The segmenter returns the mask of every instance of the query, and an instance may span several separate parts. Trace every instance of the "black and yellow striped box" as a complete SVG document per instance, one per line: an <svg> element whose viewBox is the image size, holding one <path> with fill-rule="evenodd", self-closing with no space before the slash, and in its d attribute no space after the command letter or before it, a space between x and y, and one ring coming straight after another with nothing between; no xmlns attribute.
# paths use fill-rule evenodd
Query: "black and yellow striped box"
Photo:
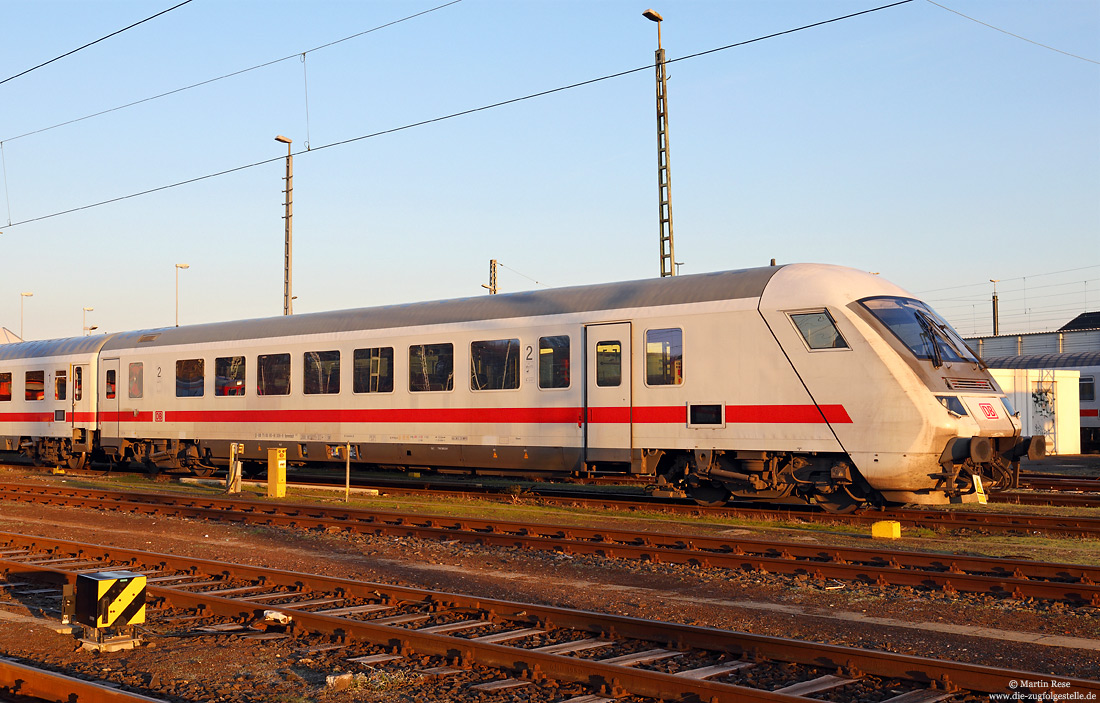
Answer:
<svg viewBox="0 0 1100 703"><path fill-rule="evenodd" d="M145 623L146 577L141 574L125 571L112 571L78 575L76 585L76 610L74 619L77 623L94 628L120 627Z"/></svg>

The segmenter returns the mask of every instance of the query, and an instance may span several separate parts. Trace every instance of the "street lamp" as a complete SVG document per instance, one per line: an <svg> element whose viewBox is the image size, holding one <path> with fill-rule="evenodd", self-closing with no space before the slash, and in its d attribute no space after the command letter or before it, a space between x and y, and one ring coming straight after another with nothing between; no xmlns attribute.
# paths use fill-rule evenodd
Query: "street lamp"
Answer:
<svg viewBox="0 0 1100 703"><path fill-rule="evenodd" d="M86 323L86 312L94 311L94 307L86 306L82 310L82 328L84 336L88 336L88 333L92 330L97 329L97 326L93 326L89 327Z"/></svg>
<svg viewBox="0 0 1100 703"><path fill-rule="evenodd" d="M276 141L287 144L285 187L285 212L284 216L285 224L284 265L284 315L291 315L293 306L292 285L292 204L293 182L293 167L292 140L280 135L275 137Z"/></svg>
<svg viewBox="0 0 1100 703"><path fill-rule="evenodd" d="M179 327L179 288L178 284L179 280L179 269L189 269L189 264L184 263L182 264L175 264L176 273L175 277L176 279L175 283L176 287L175 304L176 319L175 326Z"/></svg>
<svg viewBox="0 0 1100 703"><path fill-rule="evenodd" d="M21 342L24 338L23 313L23 306L24 298L33 296L33 292L21 292L20 313L20 338Z"/></svg>

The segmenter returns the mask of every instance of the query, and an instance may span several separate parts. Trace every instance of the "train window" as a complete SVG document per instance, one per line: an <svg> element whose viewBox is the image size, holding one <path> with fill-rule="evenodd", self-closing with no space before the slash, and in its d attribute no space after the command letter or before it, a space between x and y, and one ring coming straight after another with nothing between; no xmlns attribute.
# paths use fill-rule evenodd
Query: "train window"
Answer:
<svg viewBox="0 0 1100 703"><path fill-rule="evenodd" d="M477 341L471 343L470 378L471 390L492 390L515 389L519 387L519 357L520 347L518 339L505 339L503 340Z"/></svg>
<svg viewBox="0 0 1100 703"><path fill-rule="evenodd" d="M453 343L426 345L413 345L409 347L409 390L413 392L426 391L449 391L453 389Z"/></svg>
<svg viewBox="0 0 1100 703"><path fill-rule="evenodd" d="M353 392L357 393L392 392L394 387L393 370L393 347L380 348L355 349L353 359Z"/></svg>
<svg viewBox="0 0 1100 703"><path fill-rule="evenodd" d="M539 341L539 388L568 388L570 384L570 338L567 334L558 336L541 337Z"/></svg>
<svg viewBox="0 0 1100 703"><path fill-rule="evenodd" d="M227 357L215 358L215 396L245 396L245 383L246 361L244 356Z"/></svg>
<svg viewBox="0 0 1100 703"><path fill-rule="evenodd" d="M304 353L303 390L305 394L337 394L340 390L340 351L326 351L324 352L308 352Z"/></svg>
<svg viewBox="0 0 1100 703"><path fill-rule="evenodd" d="M833 349L845 349L849 348L846 342L836 327L833 320L827 311L823 311L790 314L790 318L801 334L810 350Z"/></svg>
<svg viewBox="0 0 1100 703"><path fill-rule="evenodd" d="M82 367L74 367L73 388L74 401L80 401L82 398Z"/></svg>
<svg viewBox="0 0 1100 703"><path fill-rule="evenodd" d="M601 341L596 344L596 386L607 387L620 386L622 381L621 360L621 341Z"/></svg>
<svg viewBox="0 0 1100 703"><path fill-rule="evenodd" d="M30 401L37 401L44 400L45 391L44 378L44 371L27 371L25 374L25 400Z"/></svg>
<svg viewBox="0 0 1100 703"><path fill-rule="evenodd" d="M63 369L60 369L55 372L55 400L59 400L63 401L67 399L67 370Z"/></svg>
<svg viewBox="0 0 1100 703"><path fill-rule="evenodd" d="M257 361L257 395L290 395L290 365L291 359L290 354L259 355Z"/></svg>
<svg viewBox="0 0 1100 703"><path fill-rule="evenodd" d="M204 359L193 359L189 360L176 360L176 397L202 397L204 393L205 371Z"/></svg>
<svg viewBox="0 0 1100 703"><path fill-rule="evenodd" d="M128 371L128 397L132 399L139 399L143 397L143 362L134 362L129 364Z"/></svg>
<svg viewBox="0 0 1100 703"><path fill-rule="evenodd" d="M106 378L105 387L105 391L106 399L116 399L117 377L117 371L113 369L106 370L105 380Z"/></svg>
<svg viewBox="0 0 1100 703"><path fill-rule="evenodd" d="M646 381L648 385L679 385L683 383L683 357L682 330L678 328L647 330L646 335Z"/></svg>
<svg viewBox="0 0 1100 703"><path fill-rule="evenodd" d="M1096 398L1095 393L1095 382L1093 377L1080 377L1079 386L1080 391L1079 396L1079 400L1085 402L1095 402Z"/></svg>
<svg viewBox="0 0 1100 703"><path fill-rule="evenodd" d="M12 372L5 372L0 374L0 401L12 401Z"/></svg>

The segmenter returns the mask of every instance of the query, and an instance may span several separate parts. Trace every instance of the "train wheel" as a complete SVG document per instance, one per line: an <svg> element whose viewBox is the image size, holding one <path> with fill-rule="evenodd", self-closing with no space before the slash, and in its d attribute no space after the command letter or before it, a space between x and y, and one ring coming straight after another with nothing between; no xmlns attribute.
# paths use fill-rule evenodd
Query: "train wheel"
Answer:
<svg viewBox="0 0 1100 703"><path fill-rule="evenodd" d="M68 468L75 471L84 468L87 462L87 454L83 452L68 455L67 464Z"/></svg>
<svg viewBox="0 0 1100 703"><path fill-rule="evenodd" d="M726 504L730 497L730 493L725 488L709 483L690 487L688 493L689 497L699 505L705 507L719 507Z"/></svg>
<svg viewBox="0 0 1100 703"><path fill-rule="evenodd" d="M217 471L217 467L197 466L191 466L190 470L192 474L198 477L208 477L213 475Z"/></svg>

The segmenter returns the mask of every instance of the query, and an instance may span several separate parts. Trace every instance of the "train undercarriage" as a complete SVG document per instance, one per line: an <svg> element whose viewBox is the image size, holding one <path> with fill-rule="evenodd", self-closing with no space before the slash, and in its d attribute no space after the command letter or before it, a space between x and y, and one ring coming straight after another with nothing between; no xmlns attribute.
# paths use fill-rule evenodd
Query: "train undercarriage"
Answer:
<svg viewBox="0 0 1100 703"><path fill-rule="evenodd" d="M869 484L846 454L745 451L652 449L642 451L635 465L582 466L580 471L526 470L520 467L438 466L422 465L404 466L383 462L390 469L438 470L442 473L552 478L563 474L569 477L592 476L597 468L603 476L615 473L654 477L649 491L656 495L687 497L704 506L719 506L733 499L816 504L833 513L849 513L864 507L884 507L889 501ZM91 461L118 466L137 466L151 474L167 471L187 471L198 476L209 476L228 464L228 459L210 445L196 440L112 438L100 443L97 436L78 433L72 438L20 438L17 450L40 466L51 465L78 470ZM929 489L955 501L976 493L978 478L984 490L1002 490L1016 485L1020 457L1030 454L1034 459L1043 454L1042 438L963 438L951 440L940 457L938 470L927 475L935 484ZM246 474L262 473L263 463L256 457L246 457ZM374 465L368 453L355 449L352 456L365 469Z"/></svg>

